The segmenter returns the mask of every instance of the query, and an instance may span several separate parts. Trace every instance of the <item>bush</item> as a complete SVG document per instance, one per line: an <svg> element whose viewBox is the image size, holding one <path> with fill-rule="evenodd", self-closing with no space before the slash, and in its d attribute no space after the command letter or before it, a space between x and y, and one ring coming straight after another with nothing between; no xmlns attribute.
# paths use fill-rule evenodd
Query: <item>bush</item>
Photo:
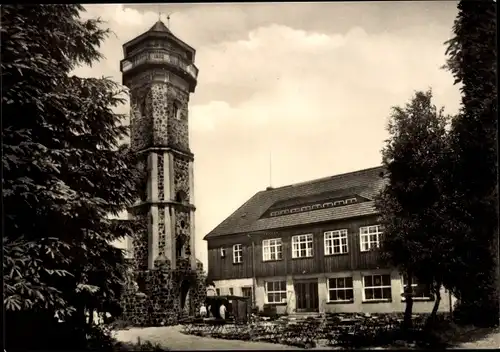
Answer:
<svg viewBox="0 0 500 352"><path fill-rule="evenodd" d="M343 331L338 335L336 345L340 347L352 349L371 347L380 347L395 346L405 348L413 348L417 346L420 348L445 348L446 344L435 334L429 331L418 329L404 330L400 327L392 329L375 329L377 330L367 329L360 330L353 332Z"/></svg>
<svg viewBox="0 0 500 352"><path fill-rule="evenodd" d="M151 351L158 352L169 351L169 349L164 348L159 344L148 341L142 342L139 337L136 343L129 343L117 342L115 345L114 351Z"/></svg>
<svg viewBox="0 0 500 352"><path fill-rule="evenodd" d="M498 317L498 299L495 305L490 302L456 302L454 308L453 316L456 323L462 325L467 325L471 324L480 327L491 327L498 326L499 322ZM489 303L493 307L484 307Z"/></svg>
<svg viewBox="0 0 500 352"><path fill-rule="evenodd" d="M121 319L117 319L115 320L109 324L109 328L113 330L124 330L130 327L131 325L131 323Z"/></svg>
<svg viewBox="0 0 500 352"><path fill-rule="evenodd" d="M277 310L276 306L272 305L264 305L263 310L262 312L259 312L259 316L266 317L268 317L272 319L276 319L278 317Z"/></svg>

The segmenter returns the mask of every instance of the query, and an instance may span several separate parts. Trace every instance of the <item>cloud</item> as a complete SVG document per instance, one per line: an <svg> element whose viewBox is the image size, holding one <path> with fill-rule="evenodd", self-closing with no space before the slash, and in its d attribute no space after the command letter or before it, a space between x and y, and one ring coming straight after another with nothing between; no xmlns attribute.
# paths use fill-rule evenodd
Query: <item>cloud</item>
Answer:
<svg viewBox="0 0 500 352"><path fill-rule="evenodd" d="M445 105L447 112L454 113L459 107L459 93L450 74L440 68L445 59L443 42L448 39L452 23L430 21L424 25L416 25L389 30L369 31L358 25L339 32L304 29L276 23L253 28L235 37L224 33L235 27L242 32L248 18L243 11L231 9L231 5L209 7L192 6L175 16L174 34L197 49L196 64L200 70L198 87L191 100L190 111L190 146L195 155L195 188L197 212L197 254L206 261L205 246L201 238L252 195L269 185L269 155L272 150L272 175L274 187L287 184L377 165L381 162L380 151L387 136L385 129L391 106L405 104L414 92L432 87L437 105ZM118 5L87 5L86 17L102 17L116 34L108 38L101 48L106 59L89 68L78 68L75 73L82 75L109 76L120 82L119 62L122 58L122 44L150 28L158 18L154 12L141 12ZM280 5L274 5L274 17L279 18Z"/></svg>

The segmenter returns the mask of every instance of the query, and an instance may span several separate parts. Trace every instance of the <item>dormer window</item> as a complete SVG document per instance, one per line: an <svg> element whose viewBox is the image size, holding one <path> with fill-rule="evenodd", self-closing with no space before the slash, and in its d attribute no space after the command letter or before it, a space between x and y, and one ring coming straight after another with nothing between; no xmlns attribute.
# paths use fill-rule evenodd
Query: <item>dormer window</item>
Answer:
<svg viewBox="0 0 500 352"><path fill-rule="evenodd" d="M179 102L178 101L174 101L173 106L173 116L178 120L182 119L181 118L181 106Z"/></svg>
<svg viewBox="0 0 500 352"><path fill-rule="evenodd" d="M351 199L346 199L345 202L345 204L351 204L356 202L358 200L355 198L349 198Z"/></svg>
<svg viewBox="0 0 500 352"><path fill-rule="evenodd" d="M339 200L341 201L336 201L334 202L334 206L344 205L345 204L343 200Z"/></svg>

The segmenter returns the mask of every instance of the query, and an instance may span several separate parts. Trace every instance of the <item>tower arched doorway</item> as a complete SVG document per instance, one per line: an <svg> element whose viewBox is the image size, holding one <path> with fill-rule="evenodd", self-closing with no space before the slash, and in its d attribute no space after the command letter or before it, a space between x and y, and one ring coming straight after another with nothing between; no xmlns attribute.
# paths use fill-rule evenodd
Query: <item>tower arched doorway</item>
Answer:
<svg viewBox="0 0 500 352"><path fill-rule="evenodd" d="M180 287L179 297L180 303L180 312L181 314L186 313L191 314L191 308L189 305L189 296L190 284L188 280L183 280Z"/></svg>

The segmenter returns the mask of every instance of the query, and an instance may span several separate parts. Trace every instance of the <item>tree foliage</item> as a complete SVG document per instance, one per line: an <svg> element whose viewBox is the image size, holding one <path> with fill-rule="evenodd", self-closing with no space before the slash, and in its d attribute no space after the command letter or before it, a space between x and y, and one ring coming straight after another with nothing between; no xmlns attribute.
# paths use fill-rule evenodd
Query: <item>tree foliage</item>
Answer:
<svg viewBox="0 0 500 352"><path fill-rule="evenodd" d="M448 119L444 114L442 109L438 110L432 103L432 90L425 92L417 92L405 107L394 107L392 113L388 128L390 136L382 152L385 169L386 185L376 199L376 204L384 230L380 259L400 269L408 278L410 283L414 277L420 282L436 287L436 294L445 280L448 255L450 246L443 223L444 215L442 211L443 198L442 196L443 180L441 172L448 153L448 145L446 128ZM407 308L405 318L406 324L411 325L412 295L410 284L405 291Z"/></svg>
<svg viewBox="0 0 500 352"><path fill-rule="evenodd" d="M451 147L453 151L452 170L449 175L450 188L447 192L452 200L455 223L454 234L456 241L456 256L464 259L456 262L453 270L456 294L460 299L464 314L473 322L478 323L488 321L498 323L498 283L498 231L497 118L497 44L496 2L491 0L484 1L461 1L458 5L458 14L453 27L454 36L447 43L447 67L455 78L455 82L461 85L462 103L460 114L454 121L451 132Z"/></svg>
<svg viewBox="0 0 500 352"><path fill-rule="evenodd" d="M453 119L448 134L444 117L431 106L431 93L417 93L406 109L395 108L389 130L391 137L383 153L387 171L388 184L379 197L377 203L385 229L385 238L382 246L383 258L422 281L434 284L436 295L441 284L452 291L460 301L459 315L473 323L498 323L498 226L497 123L497 96L496 73L497 58L496 37L496 1L461 1L458 6L459 13L454 25L454 37L447 42L447 67L461 86L462 104L460 113Z"/></svg>
<svg viewBox="0 0 500 352"><path fill-rule="evenodd" d="M64 5L3 5L1 16L2 52L2 109L4 225L3 239L4 269L4 307L7 311L6 324L10 331L7 335L13 344L33 342L38 349L40 342L28 337L35 330L54 325L55 316L73 326L81 326L85 321L85 309L107 311L116 306L123 279L124 264L122 252L109 243L132 232L133 224L108 219L108 214L117 214L132 202L136 187L136 171L132 166L135 162L126 147L117 145L127 134L127 128L120 123L123 117L112 110L124 102L124 90L111 80L70 76L70 72L80 64L89 65L102 57L97 49L109 32L102 28L100 20L81 20L78 14L84 10L79 4ZM35 315L38 322L33 329L19 328Z"/></svg>

